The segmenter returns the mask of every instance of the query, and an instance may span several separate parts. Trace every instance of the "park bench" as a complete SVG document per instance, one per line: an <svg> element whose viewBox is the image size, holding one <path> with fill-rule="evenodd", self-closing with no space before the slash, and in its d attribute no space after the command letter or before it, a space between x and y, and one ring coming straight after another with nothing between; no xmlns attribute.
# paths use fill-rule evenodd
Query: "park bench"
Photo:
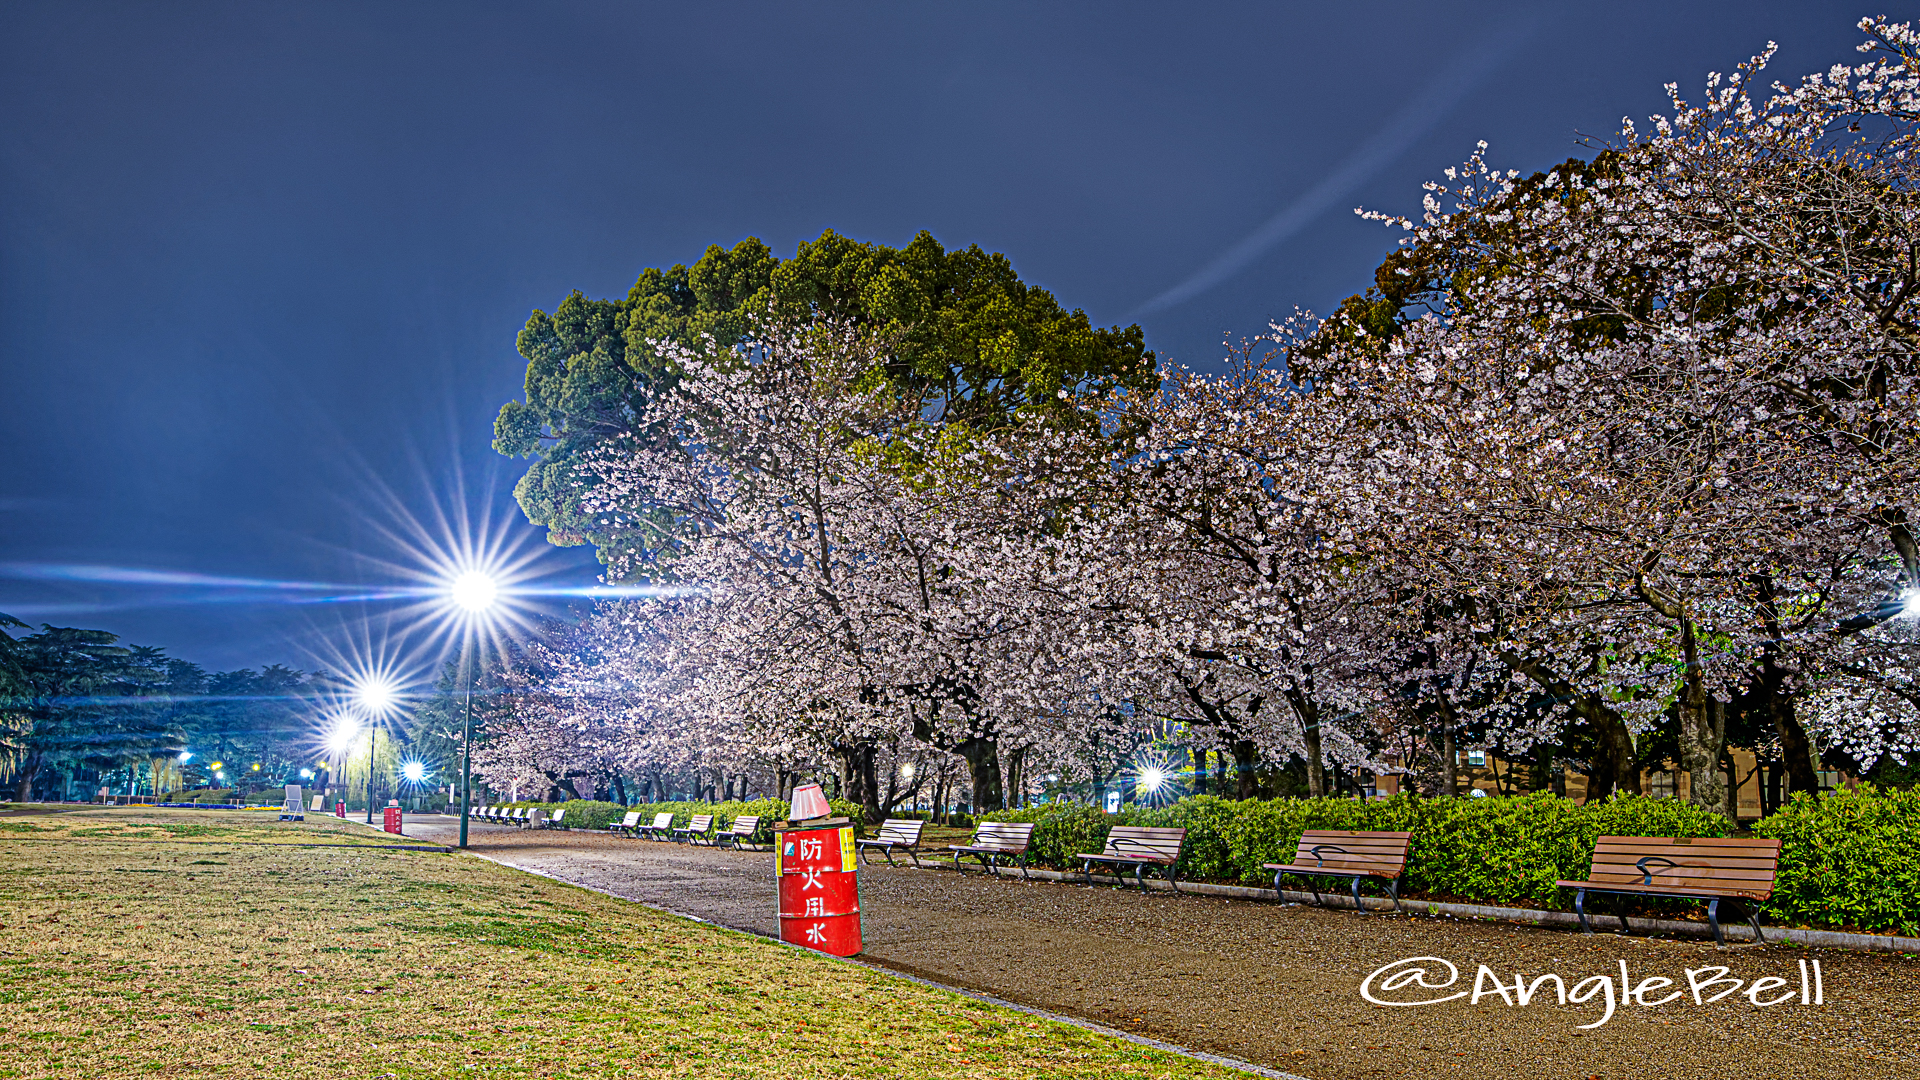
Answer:
<svg viewBox="0 0 1920 1080"><path fill-rule="evenodd" d="M1765 942L1757 918L1758 907L1771 896L1776 878L1780 844L1778 839L1731 839L1696 837L1638 837L1602 836L1597 841L1587 881L1557 881L1559 887L1577 890L1574 906L1584 932L1593 933L1584 905L1588 892L1708 901L1707 915L1716 943L1725 944L1719 917L1719 904L1730 899L1743 905L1757 942ZM1628 930L1625 914L1620 915L1622 931Z"/></svg>
<svg viewBox="0 0 1920 1080"><path fill-rule="evenodd" d="M861 850L863 862L867 851L881 850L890 865L894 865L892 851L899 850L907 854L915 866L919 867L916 850L920 842L925 822L920 820L902 819L887 819L874 838L856 840L856 846Z"/></svg>
<svg viewBox="0 0 1920 1080"><path fill-rule="evenodd" d="M632 835L633 831L637 829L640 816L639 812L625 812L622 820L618 823L609 824L608 830L611 835Z"/></svg>
<svg viewBox="0 0 1920 1080"><path fill-rule="evenodd" d="M1356 910L1363 911L1359 890L1362 880L1376 880L1390 893L1397 913L1400 909L1398 885L1410 851L1410 833L1325 830L1307 830L1303 834L1290 864L1263 864L1263 868L1274 871L1274 889L1279 894L1283 875L1290 874L1307 877L1317 903L1323 903L1317 882L1320 877L1343 877L1348 879Z"/></svg>
<svg viewBox="0 0 1920 1080"><path fill-rule="evenodd" d="M1102 853L1080 853L1087 884L1092 885L1091 867L1097 863L1102 864L1114 874L1118 883L1124 869L1131 868L1139 887L1145 892L1144 874L1147 869L1157 867L1176 892L1177 884L1174 867L1183 846L1186 829L1127 826L1115 826L1110 830Z"/></svg>
<svg viewBox="0 0 1920 1080"><path fill-rule="evenodd" d="M684 828L669 828L669 838L691 844L698 840L707 838L713 827L714 815L692 815L689 825Z"/></svg>
<svg viewBox="0 0 1920 1080"><path fill-rule="evenodd" d="M660 812L655 815L651 824L642 826L636 826L633 831L636 836L648 836L656 840L668 840L674 814L670 812Z"/></svg>
<svg viewBox="0 0 1920 1080"><path fill-rule="evenodd" d="M968 844L947 846L953 854L955 870L959 870L961 856L978 858L987 872L996 873L1002 859L1011 859L1021 870L1023 879L1028 878L1029 849L1034 825L1030 823L998 822L979 822Z"/></svg>
<svg viewBox="0 0 1920 1080"><path fill-rule="evenodd" d="M554 812L541 826L548 829L568 830L570 828L565 822L567 808L563 806Z"/></svg>
<svg viewBox="0 0 1920 1080"><path fill-rule="evenodd" d="M528 818L529 808L525 807L519 807L511 810L507 819L507 823L518 826L522 826L526 825Z"/></svg>
<svg viewBox="0 0 1920 1080"><path fill-rule="evenodd" d="M480 818L484 821L490 823L497 823L499 815L499 807L490 806L482 809L479 814Z"/></svg>
<svg viewBox="0 0 1920 1080"><path fill-rule="evenodd" d="M713 842L715 846L729 846L737 849L743 844L750 844L761 820L760 816L737 816L727 828L714 835Z"/></svg>

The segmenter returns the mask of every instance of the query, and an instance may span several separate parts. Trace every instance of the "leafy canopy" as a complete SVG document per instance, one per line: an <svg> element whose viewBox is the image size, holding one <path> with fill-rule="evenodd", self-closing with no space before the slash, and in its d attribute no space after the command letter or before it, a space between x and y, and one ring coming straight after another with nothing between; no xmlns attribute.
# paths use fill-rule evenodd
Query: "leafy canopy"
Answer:
<svg viewBox="0 0 1920 1080"><path fill-rule="evenodd" d="M924 230L902 249L856 241L828 231L783 261L755 237L727 249L712 245L694 265L644 270L624 300L591 300L576 290L551 314L535 310L517 341L527 365L524 401L508 401L496 419L494 449L505 455L535 459L515 489L528 520L549 530L549 541L562 546L592 543L603 555L617 540L617 527L603 524L580 505L591 481L579 468L587 457L604 449L657 437L643 427L650 397L672 385L677 373L659 347L668 343L703 351L750 345L766 330L833 323L858 327L891 345L865 380L918 401L930 423L986 431L1038 414L1069 413L1060 392L1148 391L1157 384L1155 359L1138 326L1095 328L1082 310L1064 309L1049 291L1021 282L1007 257L972 246L950 252Z"/></svg>

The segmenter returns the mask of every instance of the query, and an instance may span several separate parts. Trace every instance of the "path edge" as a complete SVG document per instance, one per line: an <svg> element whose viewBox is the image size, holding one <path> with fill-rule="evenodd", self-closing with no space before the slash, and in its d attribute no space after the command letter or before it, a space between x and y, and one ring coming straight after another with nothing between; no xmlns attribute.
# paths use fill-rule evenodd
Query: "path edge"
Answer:
<svg viewBox="0 0 1920 1080"><path fill-rule="evenodd" d="M756 937L789 949L982 1002L1202 1062L1276 1080L1311 1080L1303 1076L1267 1068L1244 1060L1193 1049L1117 1029L1096 1022L1003 999L990 994L932 980L854 957L836 957L779 940L773 935L751 928L735 927L683 911L624 896L606 889L572 881L554 874L517 865L468 848L463 852L495 865L601 895L678 918Z"/></svg>

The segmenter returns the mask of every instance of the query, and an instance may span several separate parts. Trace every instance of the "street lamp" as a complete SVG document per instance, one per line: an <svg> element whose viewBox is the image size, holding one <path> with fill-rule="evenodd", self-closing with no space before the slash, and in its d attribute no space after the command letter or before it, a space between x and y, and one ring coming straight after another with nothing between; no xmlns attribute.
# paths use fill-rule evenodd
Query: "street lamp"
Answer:
<svg viewBox="0 0 1920 1080"><path fill-rule="evenodd" d="M462 662L465 696L460 811L459 847L468 847L471 794L471 747L473 722L472 703L473 677L471 647L476 627L468 626L462 634ZM498 585L491 576L480 570L468 570L454 577L448 584L448 598L472 620L477 622L485 617L498 597Z"/></svg>
<svg viewBox="0 0 1920 1080"><path fill-rule="evenodd" d="M373 800L375 739L378 727L377 721L394 707L398 694L392 682L382 676L374 675L360 679L354 686L354 698L366 714L369 751L369 768L365 786L366 796L366 824L373 824Z"/></svg>

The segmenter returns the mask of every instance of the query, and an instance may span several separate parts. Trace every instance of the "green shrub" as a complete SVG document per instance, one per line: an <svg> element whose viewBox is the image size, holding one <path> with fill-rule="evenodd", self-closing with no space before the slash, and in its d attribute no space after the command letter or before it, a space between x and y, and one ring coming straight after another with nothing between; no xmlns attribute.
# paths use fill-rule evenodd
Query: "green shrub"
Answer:
<svg viewBox="0 0 1920 1080"><path fill-rule="evenodd" d="M616 803L592 800L570 800L549 809L549 816L563 808L566 814L563 823L567 828L604 831L609 825L620 821L628 809Z"/></svg>
<svg viewBox="0 0 1920 1080"><path fill-rule="evenodd" d="M1868 784L1818 797L1802 791L1752 829L1754 835L1781 840L1780 866L1775 891L1765 911L1789 922L1857 927L1865 930L1920 935L1920 792L1878 789Z"/></svg>

